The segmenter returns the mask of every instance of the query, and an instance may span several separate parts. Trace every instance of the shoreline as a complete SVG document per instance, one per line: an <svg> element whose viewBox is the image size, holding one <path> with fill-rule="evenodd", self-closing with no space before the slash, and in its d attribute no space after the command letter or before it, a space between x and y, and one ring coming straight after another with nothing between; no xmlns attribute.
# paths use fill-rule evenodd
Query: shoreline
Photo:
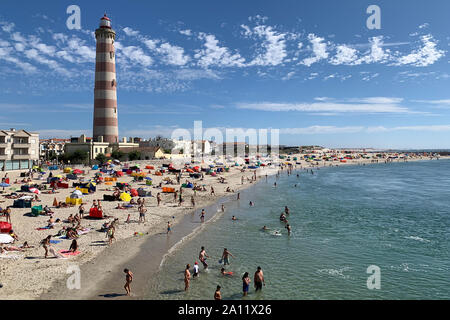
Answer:
<svg viewBox="0 0 450 320"><path fill-rule="evenodd" d="M155 186L165 179L175 177L169 174L158 176L152 174L153 186L145 188L152 190L152 196L146 200L147 218L145 223L137 224L138 213L136 208L125 210L115 210L116 202L103 202L104 211L112 218L119 218L119 225L116 234L117 241L110 246L105 243L105 233L97 232L105 220L92 220L82 219L82 225L90 229L89 233L83 235L77 239L82 252L80 255L66 259L43 259L43 249L38 246L39 241L48 235L54 235L63 225L62 221L52 230L37 231L36 228L44 226L49 216L30 217L30 209L13 209L12 218L14 229L20 238L16 246L26 241L36 247L22 252L12 252L8 254L12 257L16 255L19 259L0 259L0 275L3 286L0 290L0 299L8 300L25 299L33 300L54 299L87 299L120 298L123 291L122 282L124 277L122 265L127 267L130 261L139 261L143 271L137 279L145 278L151 266L156 273L166 257L179 245L177 240L189 241L191 232L201 233L201 229L194 231L200 219L196 223L190 230L184 228L183 224L190 224L198 209L209 207L214 208L224 201L231 201L236 194L260 182L267 175L277 174L280 165L288 160L275 160L273 166L260 167L257 171L257 180L249 184L249 180L253 175L254 169L248 169L242 173L239 167L230 167L230 171L217 176L226 178L226 184L220 183L216 177L205 175L204 181L194 181L206 185L208 192L197 192L195 209L190 204L190 197L195 193L190 189L183 189L184 204L179 207L171 194L160 193L163 199L161 206L157 206L155 197L157 192L162 192ZM346 163L321 161L318 166L314 163L305 161L299 158L300 165L293 162L292 170L301 169L316 169L321 167L372 164L385 164L384 159L377 163L367 159L354 159ZM81 277L81 290L67 290L66 280L72 275L67 272L69 266L80 267ZM50 206L54 198L62 201L71 194L73 188L58 190L59 194L48 195L44 193L39 196L43 200L39 204ZM103 195L112 193L111 187L101 184L95 193L84 196L83 200L88 210L93 199L102 199ZM57 209L52 208L55 212L54 217L64 220L71 214L78 212L77 207ZM167 236L166 231L167 221L171 221L174 233L184 230L185 234L180 236L174 234ZM142 183L132 181L132 177L126 175L117 181L131 183L133 188L138 188ZM61 240L59 244L51 245L57 250L69 248L70 240ZM407 159L407 162L434 160L427 157ZM149 160L138 164L143 165L147 164L162 165L161 161ZM84 167L86 171L85 178L89 178L97 171ZM212 218L206 215L206 224L215 222L213 218L221 216L215 213ZM10 179L19 178L20 172L8 173ZM132 216L131 224L124 223L128 213ZM1 206L7 206L13 200L3 199ZM211 186L215 189L215 196L208 193ZM388 164L406 162L402 160L388 162ZM235 192L226 192L225 187L230 187ZM131 299L141 299L142 295L135 295ZM147 245L147 241L155 243L154 247ZM133 285L137 294L137 281ZM102 296L102 295L119 292L115 295ZM33 183L43 183L34 178ZM144 235L134 236L135 231ZM241 177L244 177L244 185L241 184ZM52 173L62 174L61 170ZM148 259L141 259L145 254ZM443 160L450 157L439 157ZM182 181L186 179L185 174Z"/></svg>
<svg viewBox="0 0 450 320"><path fill-rule="evenodd" d="M39 299L50 299L56 295L65 299L130 299L123 292L119 279L123 278L123 269L126 265L135 275L139 275L139 282L133 282L131 299L145 299L150 277L159 272L166 258L180 245L192 239L208 225L215 222L223 214L219 209L220 204L232 201L238 192L246 192L263 180L264 176L260 171L256 183L243 185L233 194L214 199L209 199L208 203L202 206L209 212L215 212L210 218L206 219L204 224L192 221L193 217L200 212L200 208L188 210L172 227L177 230L177 235L166 236L164 224L159 225L157 231L147 237L136 247L136 243L141 239L131 238L123 239L98 255L90 261L81 266L82 280L81 284L82 288L89 288L82 291L68 290L64 282L56 285L39 297ZM406 161L395 161L386 163L382 162L361 161L334 164L330 166L325 165L294 167L293 172L307 169L362 165L393 164L420 161L429 161L435 159L410 159ZM108 269L107 273L100 277L92 274L96 269L100 272ZM278 172L278 168L264 168L271 169L270 177ZM130 250L126 255L120 254L125 250ZM441 157L441 160L449 160L450 157ZM180 225L183 232L178 232ZM149 252L155 253L150 258ZM88 277L83 277L83 274L88 274ZM112 258L116 256L121 259Z"/></svg>
<svg viewBox="0 0 450 320"><path fill-rule="evenodd" d="M245 192L262 181L266 173L270 176L276 174L278 168L264 168L264 175L257 174L257 181L236 186L234 193L211 199L196 208L187 210L180 219L173 224L173 230L171 235L166 234L166 223L164 222L156 226L156 230L143 238L126 238L114 243L108 249L103 251L92 259L80 266L81 282L81 290L73 290L67 289L66 281L70 275L53 283L50 289L40 295L37 299L42 300L54 299L55 296L62 297L57 299L64 300L109 299L130 299L123 292L122 281L116 280L124 277L123 268L129 268L135 276L139 275L139 282L135 281L132 286L132 299L143 299L148 286L150 277L159 271L166 257L181 244L193 237L204 228L224 214L219 209L219 205L233 200L239 192ZM203 208L208 214L205 223L199 223L197 215ZM192 221L193 217L197 217L196 221ZM155 255L150 257L149 251ZM208 215L211 211L213 215Z"/></svg>

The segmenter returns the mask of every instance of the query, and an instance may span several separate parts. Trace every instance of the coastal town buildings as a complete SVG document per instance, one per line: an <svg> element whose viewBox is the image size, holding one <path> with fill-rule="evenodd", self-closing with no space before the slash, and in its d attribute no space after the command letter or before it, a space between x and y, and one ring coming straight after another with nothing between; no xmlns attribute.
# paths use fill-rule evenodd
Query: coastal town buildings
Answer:
<svg viewBox="0 0 450 320"><path fill-rule="evenodd" d="M12 128L9 130L0 130L0 170L3 171L17 170L30 169L39 159L39 133L31 132L24 130L17 130Z"/></svg>

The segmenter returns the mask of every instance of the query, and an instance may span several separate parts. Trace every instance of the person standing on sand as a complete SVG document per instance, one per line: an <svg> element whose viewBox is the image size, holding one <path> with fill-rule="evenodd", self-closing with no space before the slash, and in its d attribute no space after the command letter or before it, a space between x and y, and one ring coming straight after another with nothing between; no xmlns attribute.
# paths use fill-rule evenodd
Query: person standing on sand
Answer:
<svg viewBox="0 0 450 320"><path fill-rule="evenodd" d="M146 222L145 215L145 214L147 210L142 204L138 209L139 213L139 223L143 222L144 223Z"/></svg>
<svg viewBox="0 0 450 320"><path fill-rule="evenodd" d="M189 268L190 270L190 266L191 265L187 264L184 274L185 290L186 291L188 290L191 276L190 273Z"/></svg>
<svg viewBox="0 0 450 320"><path fill-rule="evenodd" d="M225 211L225 207L223 203L221 206L221 211L224 212Z"/></svg>
<svg viewBox="0 0 450 320"><path fill-rule="evenodd" d="M243 284L243 296L247 296L248 294L249 289L249 285L251 281L249 277L249 273L247 272L245 272L242 278Z"/></svg>
<svg viewBox="0 0 450 320"><path fill-rule="evenodd" d="M191 201L192 207L195 207L195 201L194 196L191 196Z"/></svg>
<svg viewBox="0 0 450 320"><path fill-rule="evenodd" d="M255 291L262 290L262 286L264 285L265 287L265 282L263 272L260 266L259 267L258 265L257 270L254 275L254 279Z"/></svg>
<svg viewBox="0 0 450 320"><path fill-rule="evenodd" d="M171 225L169 220L167 223L167 234L171 232Z"/></svg>
<svg viewBox="0 0 450 320"><path fill-rule="evenodd" d="M210 258L209 257L206 253L204 246L203 247L202 245L201 250L199 254L199 259L202 263L204 267L204 269L207 269L208 268L208 264L206 262L206 258Z"/></svg>
<svg viewBox="0 0 450 320"><path fill-rule="evenodd" d="M238 193L237 196L237 200L240 200L240 193Z"/></svg>
<svg viewBox="0 0 450 320"><path fill-rule="evenodd" d="M221 286L218 285L214 294L214 300L221 300L221 291L220 293Z"/></svg>
<svg viewBox="0 0 450 320"><path fill-rule="evenodd" d="M178 193L176 190L174 193L174 202L178 201L177 200L177 197Z"/></svg>
<svg viewBox="0 0 450 320"><path fill-rule="evenodd" d="M124 269L124 273L126 274L126 282L124 286L124 287L127 293L127 296L130 296L131 294L131 286L130 288L131 283L133 280L133 273L128 269Z"/></svg>
<svg viewBox="0 0 450 320"><path fill-rule="evenodd" d="M48 247L50 247L51 235L50 235L45 238L46 239L41 240L40 244L42 245L45 251L45 258L47 258L48 254Z"/></svg>
<svg viewBox="0 0 450 320"><path fill-rule="evenodd" d="M211 195L215 195L215 192L213 187L211 185Z"/></svg>
<svg viewBox="0 0 450 320"><path fill-rule="evenodd" d="M161 201L161 197L159 192L157 195L157 206L160 206Z"/></svg>

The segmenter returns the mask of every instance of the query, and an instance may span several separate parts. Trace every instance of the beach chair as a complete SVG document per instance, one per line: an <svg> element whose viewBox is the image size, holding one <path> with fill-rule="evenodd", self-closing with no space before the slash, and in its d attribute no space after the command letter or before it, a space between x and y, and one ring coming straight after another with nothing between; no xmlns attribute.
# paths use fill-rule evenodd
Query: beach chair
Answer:
<svg viewBox="0 0 450 320"><path fill-rule="evenodd" d="M31 210L31 214L36 217L37 216L38 216L43 212L43 208L42 205L38 205L40 206L34 206L30 209L33 209Z"/></svg>

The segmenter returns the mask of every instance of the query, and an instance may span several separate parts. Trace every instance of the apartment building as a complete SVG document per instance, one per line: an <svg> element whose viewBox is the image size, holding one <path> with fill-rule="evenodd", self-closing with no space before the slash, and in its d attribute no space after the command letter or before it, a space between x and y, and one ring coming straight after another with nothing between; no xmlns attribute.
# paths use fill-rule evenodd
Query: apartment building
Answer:
<svg viewBox="0 0 450 320"><path fill-rule="evenodd" d="M39 133L29 132L25 130L16 130L13 127L9 130L0 130L0 171L23 170L30 169L33 165L33 163L39 161Z"/></svg>

